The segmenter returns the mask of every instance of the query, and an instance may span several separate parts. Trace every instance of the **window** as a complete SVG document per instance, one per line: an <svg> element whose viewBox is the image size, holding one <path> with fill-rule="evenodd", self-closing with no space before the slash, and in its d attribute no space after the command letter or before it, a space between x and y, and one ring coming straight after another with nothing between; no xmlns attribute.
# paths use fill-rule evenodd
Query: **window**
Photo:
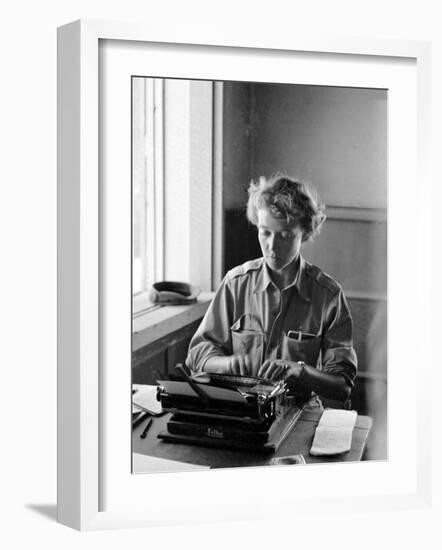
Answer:
<svg viewBox="0 0 442 550"><path fill-rule="evenodd" d="M213 199L213 129L214 123L213 100L213 83L209 81L132 77L132 228L133 234L132 251L133 255L132 270L133 308L134 314L151 309L147 291L154 282L162 280L183 281L198 286L205 292L212 289L213 227L212 217L215 210Z"/></svg>
<svg viewBox="0 0 442 550"><path fill-rule="evenodd" d="M164 192L163 159L164 144L163 135L163 79L132 77L132 191L133 211L132 222L133 240L132 289L134 295L144 292L154 281L163 279L164 265L163 257L164 225Z"/></svg>

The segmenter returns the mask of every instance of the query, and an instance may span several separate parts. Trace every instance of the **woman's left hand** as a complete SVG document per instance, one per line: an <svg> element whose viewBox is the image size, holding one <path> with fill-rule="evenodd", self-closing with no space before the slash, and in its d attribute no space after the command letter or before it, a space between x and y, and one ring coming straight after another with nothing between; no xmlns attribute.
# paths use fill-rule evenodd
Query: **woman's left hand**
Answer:
<svg viewBox="0 0 442 550"><path fill-rule="evenodd" d="M279 359L271 360L267 359L263 364L258 371L258 377L274 381L275 380L285 380L289 378L298 378L300 375L302 370L302 366L296 362Z"/></svg>

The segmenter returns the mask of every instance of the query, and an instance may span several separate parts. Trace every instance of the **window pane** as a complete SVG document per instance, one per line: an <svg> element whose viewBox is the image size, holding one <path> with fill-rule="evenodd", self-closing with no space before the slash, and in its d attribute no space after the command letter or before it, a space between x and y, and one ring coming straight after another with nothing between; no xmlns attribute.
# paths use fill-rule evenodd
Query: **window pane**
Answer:
<svg viewBox="0 0 442 550"><path fill-rule="evenodd" d="M133 206L133 260L132 264L133 293L144 291L155 281L162 278L163 219L162 215L163 203L163 173L162 169L163 157L163 79L137 77L132 79L132 182L133 190L132 194Z"/></svg>

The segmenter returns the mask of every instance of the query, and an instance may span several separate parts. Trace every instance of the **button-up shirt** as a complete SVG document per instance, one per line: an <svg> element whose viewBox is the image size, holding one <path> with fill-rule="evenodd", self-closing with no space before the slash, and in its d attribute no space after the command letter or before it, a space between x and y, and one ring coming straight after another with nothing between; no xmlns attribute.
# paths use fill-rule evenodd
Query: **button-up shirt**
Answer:
<svg viewBox="0 0 442 550"><path fill-rule="evenodd" d="M329 373L342 375L352 388L357 370L357 360L352 341L352 318L342 288L334 279L300 257L297 273L291 284L281 290L273 283L263 258L249 261L229 271L221 283L197 331L191 341L186 362L194 371L201 371L210 357L237 353L250 356L253 364L251 375L256 375L265 359L281 359L300 361Z"/></svg>

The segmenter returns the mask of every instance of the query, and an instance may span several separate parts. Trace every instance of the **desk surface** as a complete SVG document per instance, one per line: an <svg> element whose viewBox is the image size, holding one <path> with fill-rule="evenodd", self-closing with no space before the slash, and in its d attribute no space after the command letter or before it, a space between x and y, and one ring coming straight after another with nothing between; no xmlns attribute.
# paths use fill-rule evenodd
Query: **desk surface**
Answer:
<svg viewBox="0 0 442 550"><path fill-rule="evenodd" d="M193 464L207 466L214 468L269 465L271 458L298 454L302 454L307 463L342 462L360 461L363 453L372 422L370 417L359 415L353 431L351 448L349 452L327 457L313 456L309 454L315 430L321 416L321 412L309 410L303 412L300 418L287 438L275 454L261 454L248 452L166 442L157 438L157 434L165 429L169 414L154 418L146 439L139 438L147 421L144 421L133 430L133 442L132 451L136 453Z"/></svg>

